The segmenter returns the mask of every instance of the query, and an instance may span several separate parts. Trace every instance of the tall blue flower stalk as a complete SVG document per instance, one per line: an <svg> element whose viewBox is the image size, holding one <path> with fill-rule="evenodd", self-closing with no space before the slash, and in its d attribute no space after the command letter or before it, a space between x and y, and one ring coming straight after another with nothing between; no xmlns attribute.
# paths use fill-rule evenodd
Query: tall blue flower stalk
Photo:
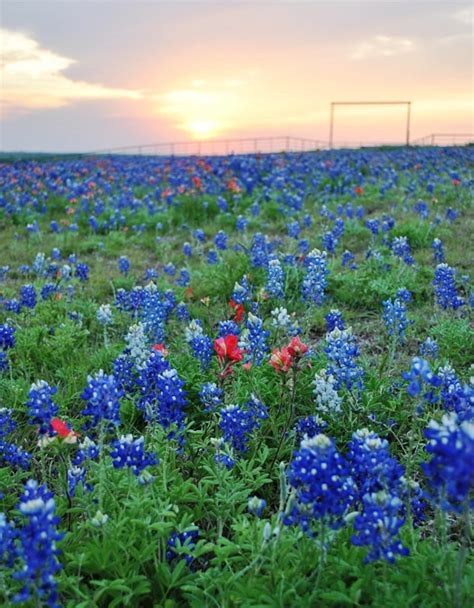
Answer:
<svg viewBox="0 0 474 608"><path fill-rule="evenodd" d="M303 300L320 306L324 303L325 297L325 291L327 284L327 277L329 273L326 260L327 254L325 251L321 252L315 249L307 256L305 261L306 273L303 279L302 288L302 294Z"/></svg>

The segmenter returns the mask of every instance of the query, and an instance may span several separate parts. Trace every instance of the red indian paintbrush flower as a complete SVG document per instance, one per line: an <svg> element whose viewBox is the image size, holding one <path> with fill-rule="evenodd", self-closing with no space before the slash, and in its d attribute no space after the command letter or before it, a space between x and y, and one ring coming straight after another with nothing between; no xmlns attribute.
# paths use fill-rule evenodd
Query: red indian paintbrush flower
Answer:
<svg viewBox="0 0 474 608"><path fill-rule="evenodd" d="M216 339L214 342L214 348L219 359L222 362L226 360L230 362L237 362L242 360L243 356L242 350L238 346L238 340L237 336L230 334L230 335Z"/></svg>
<svg viewBox="0 0 474 608"><path fill-rule="evenodd" d="M59 437L63 439L69 443L73 443L77 441L78 434L70 429L65 422L56 417L50 420L50 425L53 430Z"/></svg>
<svg viewBox="0 0 474 608"><path fill-rule="evenodd" d="M291 355L289 352L287 347L283 347L281 350L273 349L272 354L269 362L271 366L278 372L287 372L292 365L293 360Z"/></svg>
<svg viewBox="0 0 474 608"><path fill-rule="evenodd" d="M290 342L287 348L289 354L292 357L298 358L305 354L308 350L308 346L302 342L298 336L294 336Z"/></svg>

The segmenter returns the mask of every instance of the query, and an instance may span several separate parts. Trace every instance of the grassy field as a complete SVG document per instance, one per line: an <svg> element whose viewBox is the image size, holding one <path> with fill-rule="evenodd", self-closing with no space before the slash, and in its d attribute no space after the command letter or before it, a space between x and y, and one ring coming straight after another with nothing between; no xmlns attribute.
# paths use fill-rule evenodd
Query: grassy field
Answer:
<svg viewBox="0 0 474 608"><path fill-rule="evenodd" d="M469 287L472 264L472 196L474 155L471 148L418 148L203 158L107 158L7 161L0 164L0 509L0 600L3 605L191 607L466 606L474 581L472 518L474 470L472 294Z"/></svg>

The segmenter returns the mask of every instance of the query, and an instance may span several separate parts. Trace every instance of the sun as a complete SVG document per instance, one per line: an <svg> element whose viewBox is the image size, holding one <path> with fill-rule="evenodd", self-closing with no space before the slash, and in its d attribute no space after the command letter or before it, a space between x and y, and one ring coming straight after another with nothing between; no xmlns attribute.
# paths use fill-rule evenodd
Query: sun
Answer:
<svg viewBox="0 0 474 608"><path fill-rule="evenodd" d="M208 139L213 137L217 134L218 130L218 125L216 121L210 120L193 120L188 123L183 127L192 134L194 138L204 139Z"/></svg>

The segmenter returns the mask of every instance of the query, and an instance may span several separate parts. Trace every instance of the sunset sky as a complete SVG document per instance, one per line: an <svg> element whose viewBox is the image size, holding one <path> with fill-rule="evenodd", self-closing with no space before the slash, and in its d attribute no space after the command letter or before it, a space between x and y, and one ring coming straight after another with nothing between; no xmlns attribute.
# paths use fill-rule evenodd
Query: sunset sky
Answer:
<svg viewBox="0 0 474 608"><path fill-rule="evenodd" d="M41 2L2 0L0 19L0 80L1 108L0 149L5 150L84 151L118 146L172 141L266 135L290 135L328 139L330 100L412 100L412 134L415 138L434 132L473 132L473 17L472 2L306 1L271 1L237 2L230 0L210 2L96 0ZM405 114L402 108L338 109L334 140L403 141Z"/></svg>

